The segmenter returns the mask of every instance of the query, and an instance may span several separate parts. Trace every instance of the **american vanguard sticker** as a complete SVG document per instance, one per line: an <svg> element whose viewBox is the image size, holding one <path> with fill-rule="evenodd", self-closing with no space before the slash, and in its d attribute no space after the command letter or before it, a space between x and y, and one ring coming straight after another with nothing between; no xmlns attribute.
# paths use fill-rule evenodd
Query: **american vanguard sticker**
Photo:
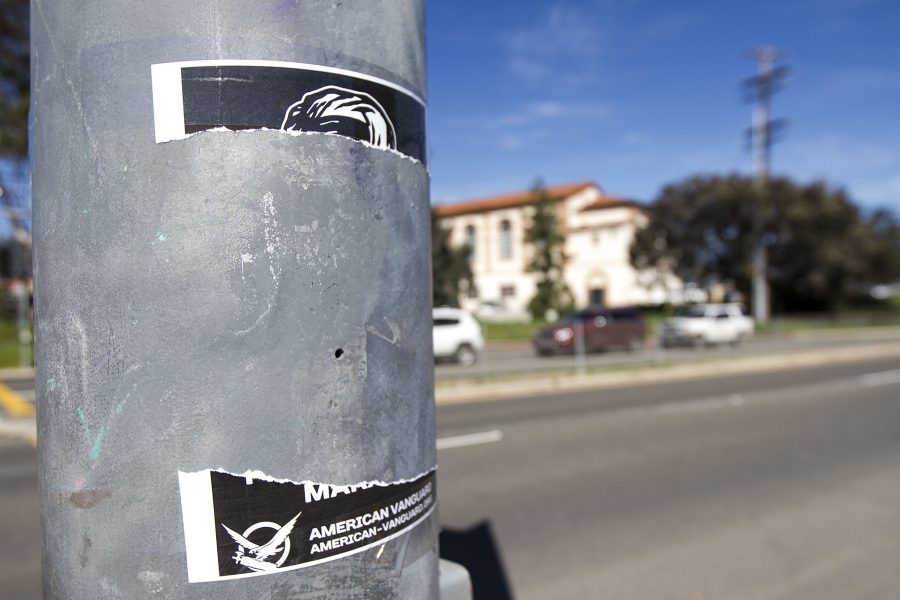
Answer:
<svg viewBox="0 0 900 600"><path fill-rule="evenodd" d="M352 138L378 148L393 150L425 163L425 103L416 94L387 80L341 69L292 62L237 60L207 60L156 64L151 66L156 143L160 143L185 138L197 132L213 130L279 130L289 133L330 133Z"/></svg>
<svg viewBox="0 0 900 600"><path fill-rule="evenodd" d="M434 510L436 500L435 475L434 469L414 479L390 483L366 482L353 485L334 485L319 483L276 480L259 473L240 475L207 470L195 473L179 473L189 582L199 582L244 577L296 569L344 557L383 543L408 531L427 518Z"/></svg>

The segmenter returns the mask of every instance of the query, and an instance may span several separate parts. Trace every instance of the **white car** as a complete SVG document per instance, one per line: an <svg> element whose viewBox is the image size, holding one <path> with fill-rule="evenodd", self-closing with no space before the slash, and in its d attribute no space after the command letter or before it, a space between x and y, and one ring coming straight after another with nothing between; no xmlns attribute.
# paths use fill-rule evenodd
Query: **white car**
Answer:
<svg viewBox="0 0 900 600"><path fill-rule="evenodd" d="M477 361L479 353L484 349L484 339L479 324L470 313L460 309L445 307L433 308L433 343L434 355L436 359L450 359L461 364L470 365Z"/></svg>
<svg viewBox="0 0 900 600"><path fill-rule="evenodd" d="M680 345L693 345L739 344L752 336L754 329L753 320L744 314L743 307L738 304L696 304L681 307L672 318L665 320L660 336L661 344L665 347Z"/></svg>
<svg viewBox="0 0 900 600"><path fill-rule="evenodd" d="M507 308L503 303L495 301L482 301L474 310L475 315L483 321L498 322L505 322L528 321L530 317L527 312L514 310Z"/></svg>

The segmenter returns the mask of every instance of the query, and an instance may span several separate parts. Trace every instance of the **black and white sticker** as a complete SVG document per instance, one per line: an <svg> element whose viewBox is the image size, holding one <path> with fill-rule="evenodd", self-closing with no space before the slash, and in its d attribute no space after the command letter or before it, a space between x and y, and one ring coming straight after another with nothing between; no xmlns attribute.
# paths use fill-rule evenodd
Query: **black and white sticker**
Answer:
<svg viewBox="0 0 900 600"><path fill-rule="evenodd" d="M278 130L290 133L327 133L345 136L378 148L393 150L425 164L425 103L418 95L392 82L353 71L301 63L243 60L206 60L155 64L151 66L156 143L161 143L185 138L202 131L227 130Z"/></svg>
<svg viewBox="0 0 900 600"><path fill-rule="evenodd" d="M434 469L416 478L391 483L367 482L351 485L335 485L274 479L258 472L237 475L219 471L206 470L194 473L179 472L179 479L189 582L201 582L246 577L301 568L341 558L381 544L408 531L426 519L434 510L436 501L435 474Z"/></svg>

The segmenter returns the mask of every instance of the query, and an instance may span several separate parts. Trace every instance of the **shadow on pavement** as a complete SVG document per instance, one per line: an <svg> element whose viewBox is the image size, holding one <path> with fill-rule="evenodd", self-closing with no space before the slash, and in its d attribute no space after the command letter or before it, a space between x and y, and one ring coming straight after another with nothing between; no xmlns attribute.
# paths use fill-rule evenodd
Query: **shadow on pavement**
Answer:
<svg viewBox="0 0 900 600"><path fill-rule="evenodd" d="M441 558L460 564L468 570L472 583L474 600L514 600L505 572L500 554L488 521L484 521L466 530L459 531L443 530L439 538Z"/></svg>

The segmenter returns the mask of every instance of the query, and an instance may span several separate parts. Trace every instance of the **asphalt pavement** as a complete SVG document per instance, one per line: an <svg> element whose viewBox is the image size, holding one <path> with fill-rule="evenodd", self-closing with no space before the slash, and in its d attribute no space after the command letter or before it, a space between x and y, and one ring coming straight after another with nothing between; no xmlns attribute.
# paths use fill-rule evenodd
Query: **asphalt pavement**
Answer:
<svg viewBox="0 0 900 600"><path fill-rule="evenodd" d="M900 586L900 510L900 359L892 357L763 373L754 373L486 402L438 406L440 511L445 549L479 561L469 566L476 577L476 598L567 598L708 600L714 598L768 600L793 598L894 599ZM39 541L35 450L26 440L4 439L0 447L0 598L39 599Z"/></svg>
<svg viewBox="0 0 900 600"><path fill-rule="evenodd" d="M37 500L38 496L37 481L37 461L35 448L24 440L0 438L0 541L0 598L11 600L37 600L41 598L40 549L40 533Z"/></svg>
<svg viewBox="0 0 900 600"><path fill-rule="evenodd" d="M438 407L439 439L468 441L439 450L439 492L443 528L484 544L486 530L496 549L510 596L521 599L571 598L626 599L894 599L900 586L900 510L900 364L894 359L806 369L497 402ZM496 580L484 583L498 596Z"/></svg>

